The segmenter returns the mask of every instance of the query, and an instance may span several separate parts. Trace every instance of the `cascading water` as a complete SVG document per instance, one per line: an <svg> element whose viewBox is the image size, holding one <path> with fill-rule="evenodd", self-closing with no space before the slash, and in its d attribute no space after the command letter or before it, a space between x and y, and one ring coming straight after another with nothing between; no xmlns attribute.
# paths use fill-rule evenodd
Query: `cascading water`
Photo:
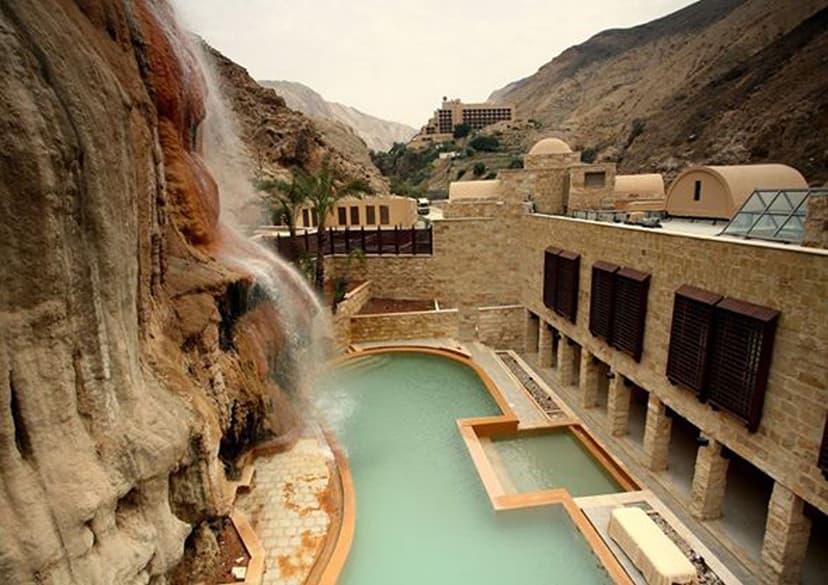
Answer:
<svg viewBox="0 0 828 585"><path fill-rule="evenodd" d="M326 363L331 354L332 338L329 314L305 279L292 265L264 246L249 240L242 233L246 224L263 217L260 200L252 184L255 168L242 142L236 121L222 94L215 72L202 47L179 33L175 41L178 51L185 47L196 59L206 82L206 116L197 132L202 155L208 169L218 183L220 198L221 241L215 252L222 262L234 269L252 275L254 282L248 294L258 298L248 300L248 306L264 297L276 315L259 327L268 329L273 338L281 338L281 346L275 355L268 355L269 370L277 385L299 402L297 410L301 410L308 404L309 389L319 367Z"/></svg>

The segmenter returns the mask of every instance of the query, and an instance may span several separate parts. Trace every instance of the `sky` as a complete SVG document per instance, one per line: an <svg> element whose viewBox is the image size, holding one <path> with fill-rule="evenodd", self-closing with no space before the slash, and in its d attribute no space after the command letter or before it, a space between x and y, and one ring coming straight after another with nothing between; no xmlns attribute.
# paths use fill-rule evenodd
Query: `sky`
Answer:
<svg viewBox="0 0 828 585"><path fill-rule="evenodd" d="M389 0L313 0L302 2L279 0L172 0L182 24L249 71L256 80L285 80L302 82L332 101L343 103L378 117L405 123L418 128L424 124L445 96L469 101L484 101L492 91L528 75L569 47L605 29L631 27L666 15L692 2L684 0L412 0L402 3Z"/></svg>

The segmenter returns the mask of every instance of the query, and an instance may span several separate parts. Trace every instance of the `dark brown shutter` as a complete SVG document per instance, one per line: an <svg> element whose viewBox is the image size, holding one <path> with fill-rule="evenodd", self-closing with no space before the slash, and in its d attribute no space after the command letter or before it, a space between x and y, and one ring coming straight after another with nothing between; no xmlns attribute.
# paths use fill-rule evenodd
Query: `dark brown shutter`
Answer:
<svg viewBox="0 0 828 585"><path fill-rule="evenodd" d="M751 432L755 432L758 427L764 400L776 326L780 314L776 310L733 299L727 298L716 305L714 313L714 323L710 355L710 371L707 391L712 405L729 411L744 421Z"/></svg>
<svg viewBox="0 0 828 585"><path fill-rule="evenodd" d="M558 256L560 249L550 247L546 249L544 259L543 301L545 306L550 309L554 309L557 284Z"/></svg>
<svg viewBox="0 0 828 585"><path fill-rule="evenodd" d="M825 479L828 480L828 417L826 417L825 427L824 427L822 443L820 448L818 461L818 465Z"/></svg>
<svg viewBox="0 0 828 585"><path fill-rule="evenodd" d="M555 310L558 314L566 318L574 324L576 321L579 286L580 255L573 252L563 251L558 254L558 267L556 281L556 287Z"/></svg>
<svg viewBox="0 0 828 585"><path fill-rule="evenodd" d="M716 294L684 284L675 292L667 365L667 376L670 381L700 393L704 388L709 340L712 328L714 306L722 297Z"/></svg>
<svg viewBox="0 0 828 585"><path fill-rule="evenodd" d="M590 298L589 331L594 335L609 340L613 315L615 274L620 268L616 265L598 261L594 263L592 267Z"/></svg>
<svg viewBox="0 0 828 585"><path fill-rule="evenodd" d="M613 317L609 341L612 346L630 355L635 361L640 361L643 346L643 342L650 275L628 268L623 268L616 273Z"/></svg>

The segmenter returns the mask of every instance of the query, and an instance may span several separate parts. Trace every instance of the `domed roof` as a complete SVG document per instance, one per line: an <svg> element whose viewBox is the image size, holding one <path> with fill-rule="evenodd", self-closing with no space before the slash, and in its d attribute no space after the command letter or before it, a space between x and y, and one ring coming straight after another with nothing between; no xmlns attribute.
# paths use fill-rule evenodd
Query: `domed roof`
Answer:
<svg viewBox="0 0 828 585"><path fill-rule="evenodd" d="M531 149L528 154L533 155L560 154L567 154L572 152L571 148L562 140L555 138L544 138L536 143Z"/></svg>

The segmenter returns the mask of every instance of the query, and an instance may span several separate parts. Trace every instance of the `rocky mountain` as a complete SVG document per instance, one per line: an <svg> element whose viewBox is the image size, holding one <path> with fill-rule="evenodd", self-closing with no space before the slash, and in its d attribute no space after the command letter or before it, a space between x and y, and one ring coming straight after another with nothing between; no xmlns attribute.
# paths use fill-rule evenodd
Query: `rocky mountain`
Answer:
<svg viewBox="0 0 828 585"><path fill-rule="evenodd" d="M290 401L302 371L296 352L307 348L308 321L324 314L295 271L230 228L225 203L235 189L251 189L244 172L235 183L219 172L221 146L234 147L233 133L216 131L231 120L212 109L218 92L199 60L197 48L179 27L167 0L4 0L0 5L0 257L0 551L0 583L86 585L208 582L217 561L217 537L231 507L227 476L240 452L264 440L290 442L299 414ZM235 104L264 111L240 116L248 143L259 149L261 166L274 172L296 164L312 170L328 155L342 172L372 174L331 146L308 118L288 109L274 92L251 84L235 65L223 64L236 85Z"/></svg>
<svg viewBox="0 0 828 585"><path fill-rule="evenodd" d="M249 177L259 174L271 176L285 175L290 167L299 166L311 171L317 170L324 159L328 159L343 178L364 179L376 193L388 193L388 183L372 162L367 146L349 127L334 121L312 118L289 107L277 92L254 81L247 71L199 39L198 43L208 67L208 74L213 76L225 103L220 105L226 107L232 124L238 126L238 134L243 141L242 157L249 162L254 162L259 168L248 169ZM222 157L226 156L226 149L218 148ZM222 169L221 161L215 161L215 167Z"/></svg>
<svg viewBox="0 0 828 585"><path fill-rule="evenodd" d="M804 0L781 2L774 0L702 0L668 16L633 28L603 31L578 46L571 47L531 75L494 92L490 100L515 104L518 117L525 122L517 133L526 148L541 136L556 135L574 145L596 149L599 159L616 160L622 172L661 171L671 176L688 163L784 162L796 166L815 184L828 180L828 153L823 136L828 125L828 1Z"/></svg>
<svg viewBox="0 0 828 585"><path fill-rule="evenodd" d="M355 108L335 102L326 101L324 97L309 87L300 83L288 81L259 81L262 85L276 90L289 107L319 120L328 120L342 123L352 128L365 142L372 151L388 151L395 142L405 143L417 132L414 128L404 124L378 118L362 112Z"/></svg>

